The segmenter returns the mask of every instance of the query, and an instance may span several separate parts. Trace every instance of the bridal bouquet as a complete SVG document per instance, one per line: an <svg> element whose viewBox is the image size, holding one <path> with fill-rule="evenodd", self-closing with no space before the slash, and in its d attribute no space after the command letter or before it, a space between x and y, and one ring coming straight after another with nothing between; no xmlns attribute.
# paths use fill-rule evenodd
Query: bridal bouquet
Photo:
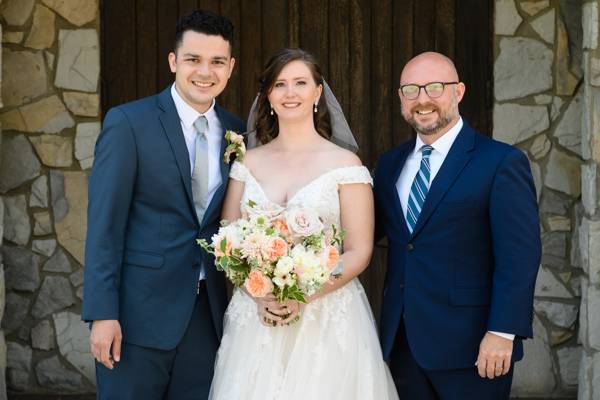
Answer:
<svg viewBox="0 0 600 400"><path fill-rule="evenodd" d="M288 210L270 209L266 206L259 206L251 200L247 203L247 216L228 224L225 220L218 232L213 236L210 244L205 240L198 240L198 244L208 252L214 254L216 265L236 287L244 286L250 295L261 298L272 292L280 302L290 298L306 304L306 297L315 293L332 277L336 278L341 275L340 256L338 248L342 243L344 232L332 225L330 229L326 229L316 213L304 208L297 208Z"/></svg>

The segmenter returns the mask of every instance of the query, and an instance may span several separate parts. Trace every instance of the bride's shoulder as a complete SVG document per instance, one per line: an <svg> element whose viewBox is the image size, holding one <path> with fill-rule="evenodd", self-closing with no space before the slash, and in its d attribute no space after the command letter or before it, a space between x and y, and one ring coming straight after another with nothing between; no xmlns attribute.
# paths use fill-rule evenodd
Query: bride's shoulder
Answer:
<svg viewBox="0 0 600 400"><path fill-rule="evenodd" d="M331 159L335 160L338 168L344 167L361 166L363 165L361 159L354 153L348 150L338 146L334 144L334 146L331 150Z"/></svg>

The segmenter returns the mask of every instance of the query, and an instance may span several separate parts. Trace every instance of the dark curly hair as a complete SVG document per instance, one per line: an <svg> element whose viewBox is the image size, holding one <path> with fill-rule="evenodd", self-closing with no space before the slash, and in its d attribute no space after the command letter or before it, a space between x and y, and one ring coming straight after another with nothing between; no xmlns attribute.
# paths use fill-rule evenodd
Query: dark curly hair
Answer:
<svg viewBox="0 0 600 400"><path fill-rule="evenodd" d="M290 49L286 48L279 51L271 57L259 79L259 93L257 103L256 134L258 139L262 144L266 144L278 136L279 130L277 115L270 115L271 108L269 103L268 96L283 68L291 62L299 60L305 63L311 72L313 79L317 85L323 85L323 76L320 68L316 61L315 57L307 51L297 48ZM323 137L327 139L331 138L331 128L329 112L323 95L321 95L318 104L318 111L314 115L314 126L316 131Z"/></svg>
<svg viewBox="0 0 600 400"><path fill-rule="evenodd" d="M233 49L234 41L234 27L230 20L211 11L197 10L189 14L182 17L177 24L175 33L174 50L175 53L182 43L184 33L190 30L198 33L202 33L208 35L220 36L229 43L231 51Z"/></svg>

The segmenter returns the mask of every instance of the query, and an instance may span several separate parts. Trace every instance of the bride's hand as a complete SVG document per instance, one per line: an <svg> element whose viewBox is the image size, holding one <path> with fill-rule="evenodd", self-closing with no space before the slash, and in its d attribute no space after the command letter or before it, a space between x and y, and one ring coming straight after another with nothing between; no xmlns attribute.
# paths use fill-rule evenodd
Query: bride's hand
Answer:
<svg viewBox="0 0 600 400"><path fill-rule="evenodd" d="M285 318L279 322L279 326L288 325L291 323L296 322L300 317L301 313L303 310L305 305L295 300L287 300L280 304L285 312Z"/></svg>
<svg viewBox="0 0 600 400"><path fill-rule="evenodd" d="M287 315L287 311L283 308L283 304L278 303L275 296L271 293L261 298L253 298L257 305L257 313L260 321L263 325L267 326L272 327L279 323L282 319L281 315Z"/></svg>

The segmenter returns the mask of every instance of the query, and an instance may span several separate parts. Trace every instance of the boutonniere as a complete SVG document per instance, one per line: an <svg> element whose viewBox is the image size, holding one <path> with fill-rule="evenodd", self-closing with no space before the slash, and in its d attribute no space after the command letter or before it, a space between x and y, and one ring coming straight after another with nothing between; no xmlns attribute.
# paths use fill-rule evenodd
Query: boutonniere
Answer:
<svg viewBox="0 0 600 400"><path fill-rule="evenodd" d="M231 155L235 154L236 159L239 161L243 161L244 156L246 152L246 148L243 136L231 130L227 130L225 133L225 140L227 141L227 145L226 149L224 153L223 159L226 164L229 164L231 160Z"/></svg>

